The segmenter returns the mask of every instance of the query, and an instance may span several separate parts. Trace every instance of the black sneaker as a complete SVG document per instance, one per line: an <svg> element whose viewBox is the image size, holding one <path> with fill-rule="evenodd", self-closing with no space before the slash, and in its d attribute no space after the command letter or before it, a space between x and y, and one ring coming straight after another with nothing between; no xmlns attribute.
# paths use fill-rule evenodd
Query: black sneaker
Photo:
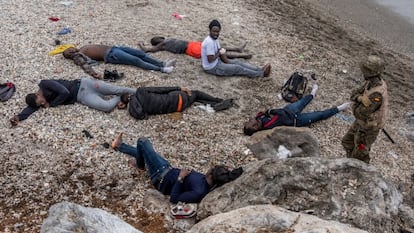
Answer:
<svg viewBox="0 0 414 233"><path fill-rule="evenodd" d="M112 72L107 70L105 70L104 73L104 80L108 80L109 81L114 82L123 78L124 78L124 73L120 73L120 74L116 71L118 70L113 70Z"/></svg>
<svg viewBox="0 0 414 233"><path fill-rule="evenodd" d="M213 108L216 111L220 111L225 110L233 106L234 104L234 100L232 99L227 99L223 101L214 105Z"/></svg>
<svg viewBox="0 0 414 233"><path fill-rule="evenodd" d="M124 73L118 73L118 71L117 70L113 70L112 73L112 77L116 80L122 79L124 77Z"/></svg>
<svg viewBox="0 0 414 233"><path fill-rule="evenodd" d="M112 79L112 73L110 71L106 70L104 70L104 77L103 77L105 80L110 79Z"/></svg>

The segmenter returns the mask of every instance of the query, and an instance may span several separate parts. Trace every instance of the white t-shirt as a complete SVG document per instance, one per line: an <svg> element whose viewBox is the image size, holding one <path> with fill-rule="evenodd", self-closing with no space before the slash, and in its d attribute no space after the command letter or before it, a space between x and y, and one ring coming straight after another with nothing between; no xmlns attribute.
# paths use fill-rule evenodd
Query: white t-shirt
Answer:
<svg viewBox="0 0 414 233"><path fill-rule="evenodd" d="M220 47L220 44L218 39L216 40L213 39L209 36L208 36L203 40L202 45L201 55L202 65L204 70L209 70L213 68L217 65L218 61L219 58L210 63L208 60L207 56L210 55L215 55Z"/></svg>

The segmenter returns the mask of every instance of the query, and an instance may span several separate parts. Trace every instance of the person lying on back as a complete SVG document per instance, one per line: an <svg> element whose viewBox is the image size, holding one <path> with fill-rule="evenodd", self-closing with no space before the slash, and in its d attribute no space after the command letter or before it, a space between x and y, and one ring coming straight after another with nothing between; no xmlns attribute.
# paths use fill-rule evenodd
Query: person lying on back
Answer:
<svg viewBox="0 0 414 233"><path fill-rule="evenodd" d="M152 184L158 191L165 195L170 195L170 203L176 203L180 202L189 203L198 203L212 190L234 180L240 176L243 172L243 168L232 169L223 165L218 165L211 167L205 175L199 172L181 168L173 167L165 158L155 151L150 140L144 137L138 138L136 147L122 142L122 132L112 142L111 147L115 150L129 155L133 157L129 164L142 171L146 170Z"/></svg>
<svg viewBox="0 0 414 233"><path fill-rule="evenodd" d="M316 94L318 87L315 83L312 88L311 94L305 96L299 100L293 103L289 104L283 108L269 109L263 112L259 112L255 117L251 118L246 122L245 122L243 130L246 135L250 136L257 132L262 130L271 129L278 126L288 126L301 127L308 126L313 123L319 121L327 119L335 115L340 111L344 111L350 107L350 103L348 102L338 106L321 111L310 112L306 113L302 113L303 109L310 103Z"/></svg>

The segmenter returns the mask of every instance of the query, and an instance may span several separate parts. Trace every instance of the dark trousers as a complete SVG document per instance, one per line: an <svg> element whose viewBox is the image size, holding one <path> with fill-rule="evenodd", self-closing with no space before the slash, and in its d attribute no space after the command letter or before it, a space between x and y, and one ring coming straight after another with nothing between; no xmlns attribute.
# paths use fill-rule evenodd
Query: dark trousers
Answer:
<svg viewBox="0 0 414 233"><path fill-rule="evenodd" d="M186 93L182 94L183 100L183 110L186 108L190 107L194 102L198 102L204 104L209 104L212 106L223 101L223 99L214 97L208 94L201 91L196 90L192 90L191 92L191 96L188 96Z"/></svg>

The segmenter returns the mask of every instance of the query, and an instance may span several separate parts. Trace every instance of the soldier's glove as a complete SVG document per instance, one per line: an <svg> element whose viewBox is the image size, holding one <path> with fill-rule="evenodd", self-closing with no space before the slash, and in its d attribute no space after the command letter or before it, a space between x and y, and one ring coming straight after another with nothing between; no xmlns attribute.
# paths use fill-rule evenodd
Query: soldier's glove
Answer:
<svg viewBox="0 0 414 233"><path fill-rule="evenodd" d="M368 96L362 95L363 96L358 96L357 100L361 103L366 107L370 106L371 102Z"/></svg>

